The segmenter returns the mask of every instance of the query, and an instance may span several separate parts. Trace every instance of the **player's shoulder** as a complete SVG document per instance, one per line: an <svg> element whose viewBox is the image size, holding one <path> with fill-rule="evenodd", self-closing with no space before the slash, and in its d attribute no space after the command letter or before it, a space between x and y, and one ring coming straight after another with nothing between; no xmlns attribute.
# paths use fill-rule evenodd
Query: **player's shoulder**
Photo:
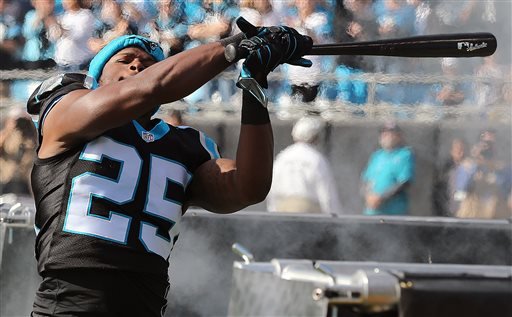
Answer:
<svg viewBox="0 0 512 317"><path fill-rule="evenodd" d="M212 138L202 131L192 127L183 125L184 126L175 126L169 125L174 128L189 140L192 139L199 145L207 151L211 159L221 158L217 143Z"/></svg>
<svg viewBox="0 0 512 317"><path fill-rule="evenodd" d="M84 74L78 73L64 73L56 75L45 80L37 87L27 101L27 112L31 114L36 115L40 113L42 108L44 108L47 103L74 90L83 89L91 89L91 84L90 77L88 77Z"/></svg>
<svg viewBox="0 0 512 317"><path fill-rule="evenodd" d="M168 125L178 133L184 136L199 138L202 132L200 130L193 127L184 125L176 126L168 124Z"/></svg>
<svg viewBox="0 0 512 317"><path fill-rule="evenodd" d="M196 135L201 134L207 136L204 132L197 128L190 126L185 125L175 126L168 124L171 128L172 127L181 133L184 134Z"/></svg>

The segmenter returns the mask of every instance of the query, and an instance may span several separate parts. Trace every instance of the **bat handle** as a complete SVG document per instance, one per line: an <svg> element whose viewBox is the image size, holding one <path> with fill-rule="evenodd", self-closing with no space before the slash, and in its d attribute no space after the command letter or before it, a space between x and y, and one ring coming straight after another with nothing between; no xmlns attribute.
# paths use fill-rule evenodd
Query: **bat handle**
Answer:
<svg viewBox="0 0 512 317"><path fill-rule="evenodd" d="M236 62L241 59L245 58L249 55L249 51L246 49L242 47L237 46L234 44L230 44L226 46L224 53L226 60L231 63Z"/></svg>

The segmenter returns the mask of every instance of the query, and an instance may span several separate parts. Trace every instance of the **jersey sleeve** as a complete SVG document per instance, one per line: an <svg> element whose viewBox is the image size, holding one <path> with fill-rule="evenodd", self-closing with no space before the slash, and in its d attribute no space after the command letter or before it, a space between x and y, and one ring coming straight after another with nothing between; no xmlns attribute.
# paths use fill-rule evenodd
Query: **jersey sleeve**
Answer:
<svg viewBox="0 0 512 317"><path fill-rule="evenodd" d="M215 141L203 132L195 128L187 126L179 126L174 128L176 128L180 131L183 138L183 142L185 142L190 146L187 146L190 152L188 152L188 161L191 162L190 171L194 172L197 167L198 167L207 161L214 159L222 158L219 149Z"/></svg>
<svg viewBox="0 0 512 317"><path fill-rule="evenodd" d="M86 74L74 73L68 73L66 74L61 74L50 78L44 81L37 87L29 98L27 104L27 112L33 115L39 115L39 121L38 128L40 134L45 117L60 98L72 91L80 89L90 89Z"/></svg>
<svg viewBox="0 0 512 317"><path fill-rule="evenodd" d="M197 131L199 132L200 142L203 147L208 153L210 157L210 159L216 159L221 158L218 147L215 141L207 135L201 131Z"/></svg>

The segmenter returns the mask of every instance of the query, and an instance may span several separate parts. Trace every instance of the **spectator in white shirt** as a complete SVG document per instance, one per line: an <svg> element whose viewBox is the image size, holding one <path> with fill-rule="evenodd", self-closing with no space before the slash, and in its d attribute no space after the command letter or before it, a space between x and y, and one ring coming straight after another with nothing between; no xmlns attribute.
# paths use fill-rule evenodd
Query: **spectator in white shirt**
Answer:
<svg viewBox="0 0 512 317"><path fill-rule="evenodd" d="M80 69L84 69L93 56L93 52L87 47L87 42L93 35L95 23L95 18L91 10L82 8L82 0L63 0L62 4L65 11L62 16L60 16L58 20L61 30L61 34L56 43L55 60L58 66L66 70L74 71Z"/></svg>
<svg viewBox="0 0 512 317"><path fill-rule="evenodd" d="M341 213L341 207L335 182L331 168L327 159L316 147L324 126L323 121L312 117L303 117L294 126L292 132L294 143L278 154L274 163L272 187L267 198L267 207L270 212L325 213Z"/></svg>

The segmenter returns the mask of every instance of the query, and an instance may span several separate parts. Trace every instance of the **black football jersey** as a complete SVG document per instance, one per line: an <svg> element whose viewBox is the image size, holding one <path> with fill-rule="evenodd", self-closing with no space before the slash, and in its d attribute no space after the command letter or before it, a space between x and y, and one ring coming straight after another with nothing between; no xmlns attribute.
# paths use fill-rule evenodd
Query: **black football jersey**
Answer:
<svg viewBox="0 0 512 317"><path fill-rule="evenodd" d="M134 120L126 125L112 129L93 140L59 155L46 159L36 159L32 173L32 185L36 206L36 255L39 271L81 268L121 269L131 271L166 275L170 253L178 237L185 192L193 177L195 170L206 161L220 156L214 141L201 132L189 127L174 127L161 120L153 120L154 128L148 132ZM84 84L85 76L76 76L71 81L67 74L50 84L43 82L30 98L28 106L40 114L39 127L40 139L45 116L62 96L73 90L88 87Z"/></svg>

